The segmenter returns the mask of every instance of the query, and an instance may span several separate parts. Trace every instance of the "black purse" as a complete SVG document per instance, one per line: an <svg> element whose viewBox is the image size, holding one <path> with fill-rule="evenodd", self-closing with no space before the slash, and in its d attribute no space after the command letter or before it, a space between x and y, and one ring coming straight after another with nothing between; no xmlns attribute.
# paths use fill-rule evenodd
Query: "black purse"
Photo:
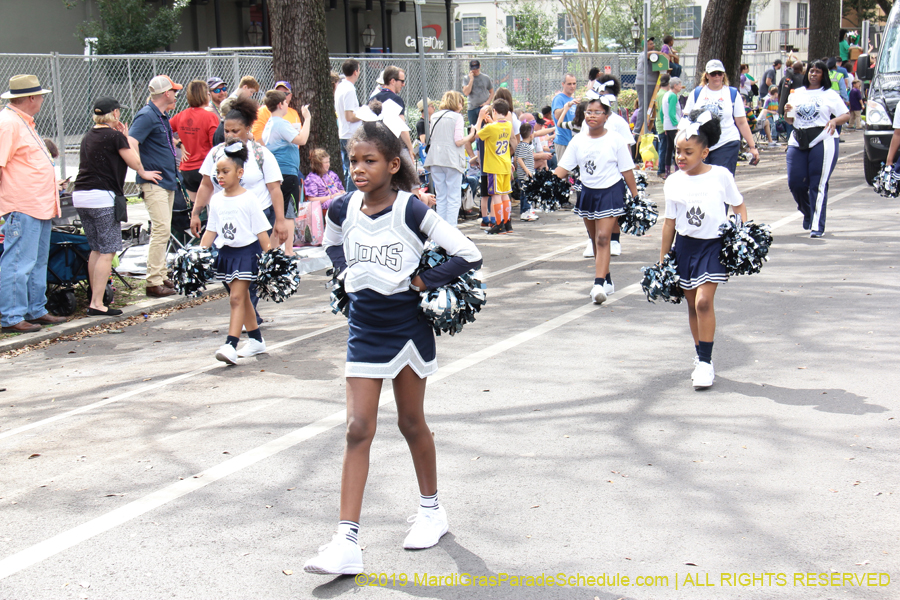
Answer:
<svg viewBox="0 0 900 600"><path fill-rule="evenodd" d="M810 145L823 131L826 127L812 127L803 129L795 128L793 132L794 137L798 144L799 149L804 150L808 150Z"/></svg>
<svg viewBox="0 0 900 600"><path fill-rule="evenodd" d="M114 195L114 217L117 222L128 222L127 205L127 198L123 195Z"/></svg>

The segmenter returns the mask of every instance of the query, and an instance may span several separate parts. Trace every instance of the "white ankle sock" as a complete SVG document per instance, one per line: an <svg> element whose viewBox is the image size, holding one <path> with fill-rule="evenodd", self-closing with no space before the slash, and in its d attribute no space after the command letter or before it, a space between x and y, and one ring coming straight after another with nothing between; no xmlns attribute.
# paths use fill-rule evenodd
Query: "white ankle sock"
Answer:
<svg viewBox="0 0 900 600"><path fill-rule="evenodd" d="M338 525L338 534L342 535L349 541L355 544L358 544L358 539L359 523L351 521L340 521Z"/></svg>
<svg viewBox="0 0 900 600"><path fill-rule="evenodd" d="M435 510L439 507L437 491L436 493L430 496L420 495L420 508L427 509L431 509Z"/></svg>

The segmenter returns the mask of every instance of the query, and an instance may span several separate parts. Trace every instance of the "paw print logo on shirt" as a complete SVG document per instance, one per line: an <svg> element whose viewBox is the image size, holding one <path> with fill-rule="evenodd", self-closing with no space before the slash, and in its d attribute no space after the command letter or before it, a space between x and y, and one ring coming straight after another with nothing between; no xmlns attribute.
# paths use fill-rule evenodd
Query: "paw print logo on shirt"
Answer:
<svg viewBox="0 0 900 600"><path fill-rule="evenodd" d="M231 223L226 223L222 229L222 235L228 240L235 240L236 227Z"/></svg>
<svg viewBox="0 0 900 600"><path fill-rule="evenodd" d="M693 226L697 227L701 226L702 221L705 217L705 214L701 211L699 207L692 207L688 209L687 216L688 223Z"/></svg>
<svg viewBox="0 0 900 600"><path fill-rule="evenodd" d="M589 175L593 175L596 169L596 166L594 161L592 160L588 160L585 164L585 170Z"/></svg>

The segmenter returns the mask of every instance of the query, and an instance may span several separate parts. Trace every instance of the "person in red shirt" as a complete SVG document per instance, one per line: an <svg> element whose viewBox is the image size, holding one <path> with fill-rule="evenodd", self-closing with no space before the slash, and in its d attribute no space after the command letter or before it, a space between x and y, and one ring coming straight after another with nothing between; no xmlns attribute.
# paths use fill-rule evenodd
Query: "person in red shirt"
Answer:
<svg viewBox="0 0 900 600"><path fill-rule="evenodd" d="M218 116L206 109L209 103L209 90L206 82L199 80L193 80L186 86L189 108L175 115L170 121L173 133L177 135L180 141L176 144L182 149L182 159L180 167L183 182L193 203L202 178L199 170L205 158L213 146L213 136L219 124Z"/></svg>

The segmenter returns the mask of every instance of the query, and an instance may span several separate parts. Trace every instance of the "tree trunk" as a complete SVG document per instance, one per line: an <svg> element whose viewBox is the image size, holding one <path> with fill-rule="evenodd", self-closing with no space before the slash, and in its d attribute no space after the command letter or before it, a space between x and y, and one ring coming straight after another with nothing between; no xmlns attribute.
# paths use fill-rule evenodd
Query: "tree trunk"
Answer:
<svg viewBox="0 0 900 600"><path fill-rule="evenodd" d="M744 29L752 0L710 0L703 20L695 76L695 85L699 85L706 64L709 60L717 59L722 61L731 86L737 88L739 81Z"/></svg>
<svg viewBox="0 0 900 600"><path fill-rule="evenodd" d="M811 0L809 4L809 41L808 52L809 62L820 58L838 56L839 48L839 36L841 17L841 0Z"/></svg>
<svg viewBox="0 0 900 600"><path fill-rule="evenodd" d="M275 79L289 81L293 87L292 107L300 111L301 105L308 104L312 120L308 142L300 151L301 171L309 172L309 150L322 147L331 155L331 168L344 181L344 176L340 155L339 136L334 111L334 93L330 75L331 71L327 47L324 4L321 0L268 0L272 33L273 65Z"/></svg>

